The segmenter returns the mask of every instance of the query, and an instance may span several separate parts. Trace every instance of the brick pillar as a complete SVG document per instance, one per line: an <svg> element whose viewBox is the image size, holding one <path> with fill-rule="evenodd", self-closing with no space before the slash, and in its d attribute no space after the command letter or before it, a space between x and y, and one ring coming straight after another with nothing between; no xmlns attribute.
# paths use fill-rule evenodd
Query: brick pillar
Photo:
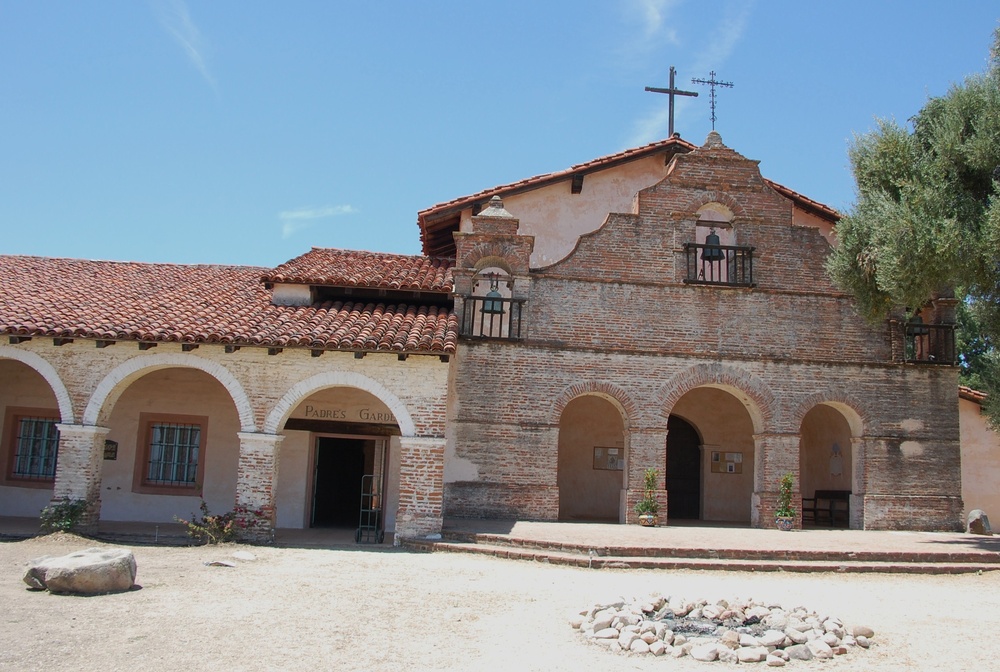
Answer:
<svg viewBox="0 0 1000 672"><path fill-rule="evenodd" d="M754 493L752 497L751 526L759 528L774 528L774 515L777 505L781 477L786 473L793 473L794 480L792 506L796 509L796 527L801 529L801 517L800 438L798 434L765 433L754 435L755 457Z"/></svg>
<svg viewBox="0 0 1000 672"><path fill-rule="evenodd" d="M654 468L658 470L658 482L656 497L659 504L658 520L660 525L665 525L668 519L667 492L664 485L666 477L667 433L666 428L639 428L629 431L629 454L625 501L624 522L630 524L638 524L638 516L635 512L634 507L644 494L644 476L646 468Z"/></svg>
<svg viewBox="0 0 1000 672"><path fill-rule="evenodd" d="M849 503L850 511L850 518L849 525L851 529L864 529L864 504L867 487L867 469L866 465L867 441L863 438L855 437L851 439L852 479L852 492Z"/></svg>
<svg viewBox="0 0 1000 672"><path fill-rule="evenodd" d="M400 437L400 464L399 503L395 521L395 543L404 538L417 538L441 534L443 522L443 480L445 445L445 437Z"/></svg>
<svg viewBox="0 0 1000 672"><path fill-rule="evenodd" d="M104 440L110 429L103 427L84 425L57 424L59 431L59 443L52 504L60 503L65 497L71 500L86 500L89 504L76 529L86 534L96 533L100 514L101 503L100 496Z"/></svg>
<svg viewBox="0 0 1000 672"><path fill-rule="evenodd" d="M276 520L276 504L275 497L278 477L279 455L278 449L284 436L273 434L239 432L240 445L237 478L236 499L237 519L242 527L236 536L242 541L262 542L271 540Z"/></svg>

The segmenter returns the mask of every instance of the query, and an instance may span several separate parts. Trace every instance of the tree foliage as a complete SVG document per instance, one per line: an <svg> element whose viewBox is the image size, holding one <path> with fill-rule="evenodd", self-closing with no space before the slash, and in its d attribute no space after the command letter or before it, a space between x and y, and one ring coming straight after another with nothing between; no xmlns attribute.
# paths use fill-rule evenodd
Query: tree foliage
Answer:
<svg viewBox="0 0 1000 672"><path fill-rule="evenodd" d="M960 346L963 359L963 379L990 393L991 420L999 426L1000 362L996 347L1000 340L1000 27L995 32L988 70L951 87L945 96L930 99L905 127L892 120L878 120L876 129L856 138L848 152L857 186L857 202L836 228L840 243L828 260L827 268L838 285L855 296L860 312L872 321L884 320L892 310L906 309L912 314L943 292L951 292L964 301L960 317Z"/></svg>

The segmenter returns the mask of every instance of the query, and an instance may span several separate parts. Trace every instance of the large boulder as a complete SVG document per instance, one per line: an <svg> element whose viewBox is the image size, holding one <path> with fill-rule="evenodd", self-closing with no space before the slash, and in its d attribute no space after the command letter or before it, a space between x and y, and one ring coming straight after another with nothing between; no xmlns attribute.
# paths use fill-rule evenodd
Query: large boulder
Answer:
<svg viewBox="0 0 1000 672"><path fill-rule="evenodd" d="M29 561L23 579L29 587L39 590L48 589L52 593L98 594L127 591L133 587L136 574L136 563L132 552L123 548L91 548L61 556L45 556Z"/></svg>
<svg viewBox="0 0 1000 672"><path fill-rule="evenodd" d="M976 509L969 512L967 519L967 533L988 536L992 536L992 533L988 517L984 511L979 509Z"/></svg>

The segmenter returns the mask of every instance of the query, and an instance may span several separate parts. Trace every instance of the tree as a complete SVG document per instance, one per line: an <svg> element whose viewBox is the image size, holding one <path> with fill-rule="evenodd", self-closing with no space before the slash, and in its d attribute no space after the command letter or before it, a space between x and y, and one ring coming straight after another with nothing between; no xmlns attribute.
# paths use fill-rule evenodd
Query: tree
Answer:
<svg viewBox="0 0 1000 672"><path fill-rule="evenodd" d="M1000 426L1000 251L1000 27L995 32L989 67L985 73L968 77L962 84L952 86L945 96L930 99L910 121L909 129L891 120L879 119L875 130L855 138L849 153L857 188L857 202L836 227L840 243L828 259L827 268L838 285L855 296L859 311L872 322L883 320L894 310L905 309L913 314L943 292L953 292L961 300L959 345L963 360L962 380L974 383L990 395L986 409L994 426Z"/></svg>

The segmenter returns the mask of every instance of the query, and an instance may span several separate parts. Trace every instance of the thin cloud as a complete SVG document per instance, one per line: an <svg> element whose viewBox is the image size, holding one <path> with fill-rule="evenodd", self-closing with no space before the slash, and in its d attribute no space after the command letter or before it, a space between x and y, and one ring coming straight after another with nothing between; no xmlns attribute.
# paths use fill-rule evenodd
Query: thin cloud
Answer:
<svg viewBox="0 0 1000 672"><path fill-rule="evenodd" d="M692 77L706 78L711 70L719 71L732 54L744 34L754 3L728 3L720 21L698 52L698 57L686 70L690 71ZM667 101L664 101L661 108L635 122L627 146L632 147L642 145L665 137L668 126L668 118L669 114ZM675 117L681 117L684 111L693 104L693 99L686 97L677 97L675 101ZM677 82L677 87L692 90L689 86L690 80L685 79ZM699 86L700 99L708 96L708 90L701 91ZM655 5L657 0L645 0L643 4ZM723 72L719 78L726 80Z"/></svg>
<svg viewBox="0 0 1000 672"><path fill-rule="evenodd" d="M204 41L183 0L158 0L151 6L161 26L170 34L185 53L191 62L210 86L218 93L216 82L208 68L204 54L205 50Z"/></svg>
<svg viewBox="0 0 1000 672"><path fill-rule="evenodd" d="M673 9L679 4L679 0L632 0L629 4L630 13L636 17L640 25L642 34L640 40L633 37L630 41L630 45L634 50L644 53L657 46L661 46L665 43L675 45L679 44L678 33L669 19Z"/></svg>
<svg viewBox="0 0 1000 672"><path fill-rule="evenodd" d="M279 212L278 217L281 223L281 230L282 238L286 239L298 232L311 226L315 220L353 214L358 213L357 209L350 205L335 205L337 206L305 207Z"/></svg>

